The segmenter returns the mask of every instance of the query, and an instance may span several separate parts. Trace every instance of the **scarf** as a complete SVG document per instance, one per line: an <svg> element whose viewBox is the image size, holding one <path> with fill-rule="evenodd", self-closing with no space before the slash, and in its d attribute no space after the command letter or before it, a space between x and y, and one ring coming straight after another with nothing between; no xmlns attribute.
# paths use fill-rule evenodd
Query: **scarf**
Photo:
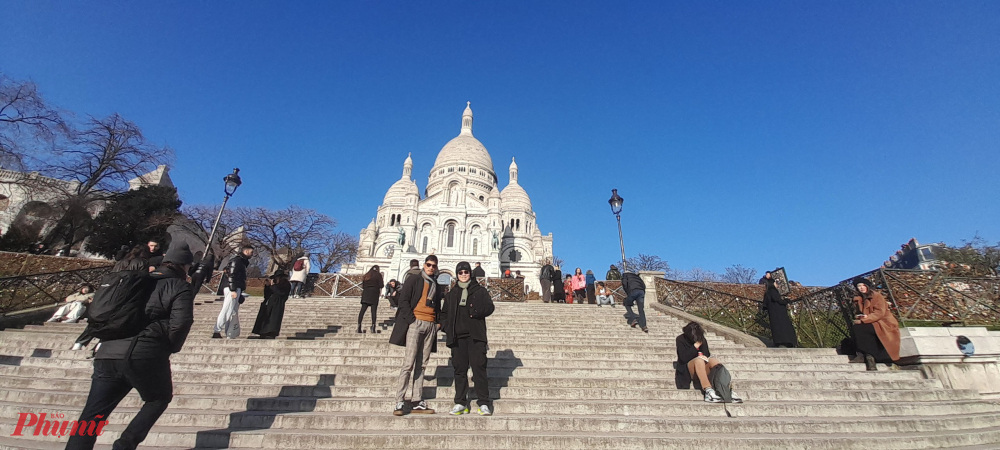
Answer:
<svg viewBox="0 0 1000 450"><path fill-rule="evenodd" d="M433 300L436 292L436 288L437 284L435 280L428 275L425 270L421 270L420 273L425 283L429 283L430 285L428 289L425 305L429 307L434 308L434 302Z"/></svg>
<svg viewBox="0 0 1000 450"><path fill-rule="evenodd" d="M461 288L462 290L461 298L459 306L466 306L468 297L468 289L471 283L471 279L469 282L457 282L457 286Z"/></svg>

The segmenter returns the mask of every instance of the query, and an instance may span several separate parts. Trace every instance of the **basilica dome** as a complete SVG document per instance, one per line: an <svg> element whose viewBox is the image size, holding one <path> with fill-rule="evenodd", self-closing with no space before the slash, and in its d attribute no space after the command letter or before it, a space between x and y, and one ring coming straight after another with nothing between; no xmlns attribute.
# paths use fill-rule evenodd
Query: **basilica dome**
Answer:
<svg viewBox="0 0 1000 450"><path fill-rule="evenodd" d="M467 106L463 114L462 127L459 135L444 145L438 154L431 172L432 174L437 170L456 165L471 166L487 169L491 175L495 175L494 169L491 157L484 145L472 135L473 114L471 108L471 104L467 103Z"/></svg>
<svg viewBox="0 0 1000 450"><path fill-rule="evenodd" d="M530 198L525 190L518 183L518 167L513 157L510 167L510 182L500 193L501 200L505 208L514 209L522 209L526 211L531 211L531 203Z"/></svg>

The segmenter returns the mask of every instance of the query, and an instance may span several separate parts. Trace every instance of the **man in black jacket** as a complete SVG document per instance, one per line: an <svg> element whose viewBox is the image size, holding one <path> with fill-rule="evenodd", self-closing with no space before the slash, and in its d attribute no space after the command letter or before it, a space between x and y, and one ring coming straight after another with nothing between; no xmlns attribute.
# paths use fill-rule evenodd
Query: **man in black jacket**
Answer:
<svg viewBox="0 0 1000 450"><path fill-rule="evenodd" d="M411 275L415 275L421 272L420 264L419 260L415 259L411 259L409 263L409 269L404 274L402 278L404 284Z"/></svg>
<svg viewBox="0 0 1000 450"><path fill-rule="evenodd" d="M172 400L172 377L169 357L182 349L193 322L193 293L185 278L193 258L186 244L180 244L171 248L164 257L163 264L150 274L155 283L145 309L149 324L137 337L103 342L95 355L93 376L89 395L79 421L105 421L119 403L134 387L145 403L113 445L112 450L134 450L146 437L149 431ZM74 435L69 438L66 450L92 449L98 436Z"/></svg>
<svg viewBox="0 0 1000 450"><path fill-rule="evenodd" d="M475 267L472 273L472 277L476 279L482 278L486 277L485 270L481 267L481 263L477 262Z"/></svg>
<svg viewBox="0 0 1000 450"><path fill-rule="evenodd" d="M412 413L433 414L434 410L429 408L423 398L424 370L429 362L430 354L436 351L436 340L443 293L442 287L437 285L438 261L436 255L428 255L422 271L417 275L409 276L400 291L393 330L389 342L394 345L405 346L406 350L397 383L396 406L393 415L400 416L405 414L408 402Z"/></svg>
<svg viewBox="0 0 1000 450"><path fill-rule="evenodd" d="M225 331L226 337L231 338L239 337L239 329L238 309L242 301L242 293L246 289L247 271L249 260L253 255L254 251L253 247L249 245L244 245L239 253L232 258L226 271L227 279L227 286L224 290L224 301L214 329L213 338L222 338L221 332Z"/></svg>
<svg viewBox="0 0 1000 450"><path fill-rule="evenodd" d="M481 286L475 278L471 276L471 265L467 262L460 262L456 269L458 280L456 286L446 297L440 316L442 331L447 335L446 344L451 350L451 358L455 373L455 405L449 414L456 415L469 413L468 384L468 372L471 365L480 415L492 415L492 405L489 393L487 370L487 356L488 344L485 318L494 312L495 307L487 289Z"/></svg>
<svg viewBox="0 0 1000 450"><path fill-rule="evenodd" d="M644 299L646 287L640 276L632 272L625 272L622 277L622 287L627 296L624 302L627 312L625 315L629 325L635 328L638 324L644 332L648 333L648 331L644 309ZM634 303L638 309L638 315L635 314L632 309Z"/></svg>
<svg viewBox="0 0 1000 450"><path fill-rule="evenodd" d="M545 265L542 268L539 275L539 279L541 286L543 303L549 303L552 299L552 284L551 280L554 270L553 266L546 261Z"/></svg>

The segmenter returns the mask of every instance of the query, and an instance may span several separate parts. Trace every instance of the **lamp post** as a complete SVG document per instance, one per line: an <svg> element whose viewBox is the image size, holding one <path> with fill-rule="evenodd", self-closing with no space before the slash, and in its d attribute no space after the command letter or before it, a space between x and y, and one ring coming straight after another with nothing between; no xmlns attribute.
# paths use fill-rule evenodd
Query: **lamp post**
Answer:
<svg viewBox="0 0 1000 450"><path fill-rule="evenodd" d="M622 257L622 270L623 272L627 271L625 254L622 234L620 214L622 210L624 199L617 194L617 189L612 189L612 196L609 201L611 208L617 219L620 242Z"/></svg>
<svg viewBox="0 0 1000 450"><path fill-rule="evenodd" d="M229 174L223 179L225 183L225 195L224 200L208 238L206 245L206 254L212 250L211 245L222 215L228 201L242 183L239 173L240 169L238 168L234 168L233 173Z"/></svg>

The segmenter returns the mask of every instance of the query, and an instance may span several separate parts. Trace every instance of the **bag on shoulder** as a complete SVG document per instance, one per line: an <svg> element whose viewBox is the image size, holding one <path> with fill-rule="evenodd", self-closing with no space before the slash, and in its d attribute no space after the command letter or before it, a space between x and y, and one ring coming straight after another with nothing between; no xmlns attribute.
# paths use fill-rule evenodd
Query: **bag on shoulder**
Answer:
<svg viewBox="0 0 1000 450"><path fill-rule="evenodd" d="M301 271L305 269L305 260L301 259L297 259L299 260L296 260L293 266L293 271Z"/></svg>
<svg viewBox="0 0 1000 450"><path fill-rule="evenodd" d="M88 327L92 336L104 341L122 339L137 336L150 323L144 310L156 283L146 270L116 272L105 276L96 290L93 300L84 315L87 319Z"/></svg>
<svg viewBox="0 0 1000 450"><path fill-rule="evenodd" d="M725 403L733 403L731 380L731 375L723 364L718 364L710 370L708 377L712 387L718 395L722 398Z"/></svg>

